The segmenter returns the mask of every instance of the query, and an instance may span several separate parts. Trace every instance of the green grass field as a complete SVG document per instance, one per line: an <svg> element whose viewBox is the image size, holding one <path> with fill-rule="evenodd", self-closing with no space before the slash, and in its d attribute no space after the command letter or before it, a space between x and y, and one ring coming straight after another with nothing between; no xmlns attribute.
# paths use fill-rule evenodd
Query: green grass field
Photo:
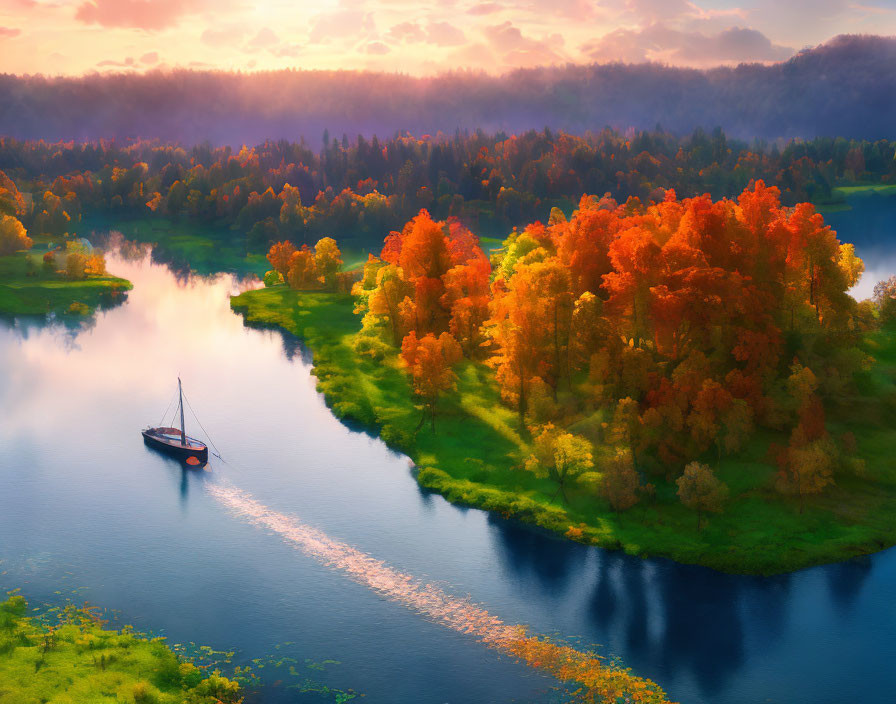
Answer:
<svg viewBox="0 0 896 704"><path fill-rule="evenodd" d="M427 425L415 433L421 414L394 351L377 360L358 353L354 346L361 323L349 295L295 292L283 286L246 292L232 299L232 305L251 324L278 326L302 338L313 353L318 387L337 416L365 424L394 448L406 452L418 466L418 481L454 502L492 510L590 544L623 550L634 555L658 555L736 573L771 574L863 555L896 543L896 466L891 451L896 442L896 335L877 334L866 341L878 363L858 381L862 394L845 400L828 414L832 433L853 432L867 465L866 476L837 476L837 484L821 495L807 498L802 514L797 501L779 494L773 487L774 469L764 461L770 441L786 442L786 437L763 432L739 455L723 459L716 472L730 486L732 498L723 514L711 516L702 532L696 530L695 515L677 501L674 484L651 478L657 486L656 497L620 514L613 512L605 500L582 488L568 492L568 505L557 493L556 484L525 471L521 464L530 451L528 438L520 435L515 414L502 404L490 368L465 361L458 370L458 390L443 399L434 435ZM587 426L601 421L601 417L582 419L574 430L587 435Z"/></svg>
<svg viewBox="0 0 896 704"><path fill-rule="evenodd" d="M896 184L865 184L863 185L844 186L834 187L833 192L844 197L876 194L881 195L896 195Z"/></svg>
<svg viewBox="0 0 896 704"><path fill-rule="evenodd" d="M41 316L51 313L61 316L75 317L89 315L98 307L113 304L122 298L122 293L132 287L129 281L114 276L90 277L81 281L72 281L55 272L47 272L42 269L40 253L32 255L35 265L34 276L27 276L27 253L19 252L14 254L0 257L0 315L15 316ZM74 308L71 304L84 304Z"/></svg>
<svg viewBox="0 0 896 704"><path fill-rule="evenodd" d="M90 612L69 607L53 623L28 615L27 602L20 596L13 596L0 603L0 704L122 704L225 704L241 700L237 683L215 674L204 672L191 663L178 657L161 639L144 637L127 629L119 631L105 629Z"/></svg>

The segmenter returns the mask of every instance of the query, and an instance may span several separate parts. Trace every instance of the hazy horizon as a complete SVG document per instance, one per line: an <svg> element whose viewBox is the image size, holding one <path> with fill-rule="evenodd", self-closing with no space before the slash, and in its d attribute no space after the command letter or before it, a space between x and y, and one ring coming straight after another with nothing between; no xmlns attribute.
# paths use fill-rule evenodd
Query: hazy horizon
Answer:
<svg viewBox="0 0 896 704"><path fill-rule="evenodd" d="M784 61L806 48L816 47L841 34L896 35L896 8L887 0L868 0L860 4L845 0L793 0L785 4L764 0L530 0L516 3L493 0L433 0L411 3L389 0L325 0L311 12L284 0L253 4L227 0L7 0L0 9L0 71L18 75L65 75L180 68L252 71L291 68L315 70L369 70L428 77L456 69L483 70L494 76L518 68L614 62L636 63L655 62L670 66L704 68Z"/></svg>

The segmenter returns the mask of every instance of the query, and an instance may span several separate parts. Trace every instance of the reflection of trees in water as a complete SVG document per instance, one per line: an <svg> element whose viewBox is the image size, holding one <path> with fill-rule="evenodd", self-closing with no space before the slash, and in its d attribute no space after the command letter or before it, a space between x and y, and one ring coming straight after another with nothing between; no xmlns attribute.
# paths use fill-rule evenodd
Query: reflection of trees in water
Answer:
<svg viewBox="0 0 896 704"><path fill-rule="evenodd" d="M863 557L845 562L828 565L821 568L826 575L831 596L833 603L844 613L849 612L857 600L863 585L872 571L873 563L870 557Z"/></svg>
<svg viewBox="0 0 896 704"><path fill-rule="evenodd" d="M691 672L705 694L710 696L722 690L730 677L736 673L745 660L744 631L740 599L743 582L742 578L669 562L661 566L657 574L657 585L659 589L659 606L664 621L661 655L665 668L671 671L685 669Z"/></svg>
<svg viewBox="0 0 896 704"><path fill-rule="evenodd" d="M723 574L702 567L683 565L661 559L647 560L558 540L525 526L490 516L502 565L532 598L556 602L571 591L579 591L586 600L588 639L614 648L626 665L647 676L690 674L708 701L722 692L742 667L747 657L746 632L749 627L752 648L767 649L780 639L788 622L792 577L787 575L764 578ZM862 569L837 565L829 574L832 588L852 599L857 595ZM597 557L598 565L596 576L589 568L589 554Z"/></svg>
<svg viewBox="0 0 896 704"><path fill-rule="evenodd" d="M63 343L68 350L77 348L76 338L83 333L93 329L96 325L96 315L92 314L86 317L76 316L34 315L12 315L0 314L0 330L7 330L17 335L24 340L28 340L31 334L38 334L49 327L56 331L61 331ZM113 304L100 300L97 306L97 310L105 310L121 303L126 298L122 293Z"/></svg>
<svg viewBox="0 0 896 704"><path fill-rule="evenodd" d="M297 356L304 364L308 365L312 364L313 358L312 352L307 348L299 338L280 327L274 324L268 324L261 322L243 319L243 324L248 328L267 332L274 336L279 337L282 345L284 354L290 362L295 361Z"/></svg>
<svg viewBox="0 0 896 704"><path fill-rule="evenodd" d="M589 548L580 544L546 535L528 527L496 517L489 513L488 519L498 537L496 543L505 566L515 573L517 577L525 582L531 581L530 577L534 577L547 594L554 596L564 593L567 589L572 571L582 572Z"/></svg>
<svg viewBox="0 0 896 704"><path fill-rule="evenodd" d="M139 262L145 259L151 252L151 245L127 239L120 231L114 230L91 231L90 240L103 249L110 252L115 252L116 256L126 262Z"/></svg>

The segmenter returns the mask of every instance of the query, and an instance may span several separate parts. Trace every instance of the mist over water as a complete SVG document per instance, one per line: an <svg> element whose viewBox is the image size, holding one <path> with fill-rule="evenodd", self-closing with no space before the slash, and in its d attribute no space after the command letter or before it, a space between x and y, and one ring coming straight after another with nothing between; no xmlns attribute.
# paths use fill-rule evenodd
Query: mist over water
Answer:
<svg viewBox="0 0 896 704"><path fill-rule="evenodd" d="M20 587L32 602L56 602L68 593L120 612L121 622L168 635L172 642L196 641L220 649L237 649L240 663L274 652L297 660L339 660L321 675L328 685L365 692L367 702L536 702L556 700L553 679L469 634L390 596L384 585L406 595L410 583L463 614L472 607L487 628L527 624L531 633L555 636L583 648L591 645L660 684L675 701L718 704L886 701L896 685L892 586L896 577L896 552L773 578L735 577L661 560L643 560L559 540L477 510L453 506L416 485L407 459L365 433L354 432L334 418L317 393L307 357L293 338L247 327L229 308L228 295L240 286L231 276L180 279L147 258L126 262L113 256L108 269L134 281L126 304L98 315L94 324L79 332L31 324L0 327L0 402L5 411L0 433L0 589ZM227 461L213 460L206 472L190 471L143 446L139 429L159 421L180 373L192 405ZM337 558L359 566L361 578L297 546L290 536L335 549ZM264 702L310 701L269 681ZM268 521L246 521L232 512L241 507ZM188 432L199 431L187 416Z"/></svg>

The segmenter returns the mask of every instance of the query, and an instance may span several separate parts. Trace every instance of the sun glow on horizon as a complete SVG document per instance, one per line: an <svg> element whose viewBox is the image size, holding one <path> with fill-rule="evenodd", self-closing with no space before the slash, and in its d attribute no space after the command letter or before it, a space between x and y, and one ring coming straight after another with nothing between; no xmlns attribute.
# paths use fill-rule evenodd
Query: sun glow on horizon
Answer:
<svg viewBox="0 0 896 704"><path fill-rule="evenodd" d="M845 0L830 0L822 12L809 0L795 0L784 7L764 2L731 3L707 0L661 2L657 0L532 0L523 4L477 0L432 0L414 5L386 0L332 0L310 9L280 0L248 4L231 0L8 0L0 10L0 71L17 74L77 75L94 72L137 71L170 68L245 70L298 69L362 69L424 75L465 68L500 73L516 68L570 63L655 61L681 66L706 67L751 62L768 63L788 59L802 46L819 44L840 33L896 33L896 9L884 0L874 0L859 7Z"/></svg>

